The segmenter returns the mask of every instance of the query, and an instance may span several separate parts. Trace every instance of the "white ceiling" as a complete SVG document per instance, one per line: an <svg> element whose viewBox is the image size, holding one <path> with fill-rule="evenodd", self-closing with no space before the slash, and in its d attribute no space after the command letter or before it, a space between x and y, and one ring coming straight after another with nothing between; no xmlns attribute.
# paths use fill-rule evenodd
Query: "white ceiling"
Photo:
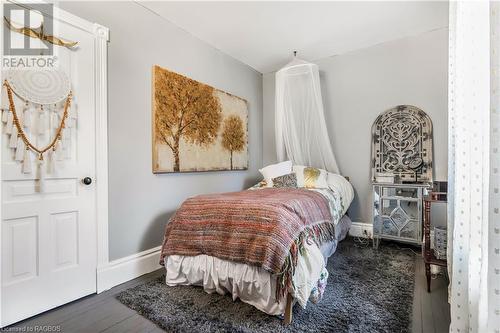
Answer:
<svg viewBox="0 0 500 333"><path fill-rule="evenodd" d="M208 2L141 2L141 4L183 29L227 54L263 73L271 72L278 69L290 60L292 51L297 50L299 57L312 61L326 57L340 54L388 41L448 26L448 2L442 2L304 2Z"/></svg>

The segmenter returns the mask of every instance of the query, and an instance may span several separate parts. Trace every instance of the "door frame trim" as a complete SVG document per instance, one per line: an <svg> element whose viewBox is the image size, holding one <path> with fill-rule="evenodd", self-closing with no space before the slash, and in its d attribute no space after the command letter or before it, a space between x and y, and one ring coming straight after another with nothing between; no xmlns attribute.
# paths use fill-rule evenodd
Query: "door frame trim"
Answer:
<svg viewBox="0 0 500 333"><path fill-rule="evenodd" d="M95 97L95 143L96 173L95 177L96 199L96 215L95 213L97 254L96 263L96 293L103 291L103 286L100 285L100 268L108 266L109 263L108 216L108 130L107 67L107 44L109 41L109 29L99 24L90 22L55 6L53 8L53 16L58 20L63 21L87 32L94 36L94 75ZM2 316L2 289L0 284L0 328L12 323L5 323ZM0 170L0 223L2 219L2 214L1 167ZM6 1L26 7L28 6L17 0L8 0ZM46 1L40 0L31 0L31 3L46 3ZM3 17L3 0L0 6L0 17ZM1 250L2 229L0 224L0 248ZM3 135L0 135L0 145L3 145ZM3 43L3 32L0 35L0 43ZM3 61L3 54L0 53L0 61ZM2 274L0 264L0 283ZM2 157L0 149L0 162Z"/></svg>
<svg viewBox="0 0 500 333"><path fill-rule="evenodd" d="M98 275L101 267L106 266L109 262L109 254L108 219L109 217L108 210L108 128L107 73L107 44L109 40L109 29L94 22L93 27L93 31L95 38L95 81L96 143L96 194L97 244L96 289L97 293L101 292L100 280Z"/></svg>

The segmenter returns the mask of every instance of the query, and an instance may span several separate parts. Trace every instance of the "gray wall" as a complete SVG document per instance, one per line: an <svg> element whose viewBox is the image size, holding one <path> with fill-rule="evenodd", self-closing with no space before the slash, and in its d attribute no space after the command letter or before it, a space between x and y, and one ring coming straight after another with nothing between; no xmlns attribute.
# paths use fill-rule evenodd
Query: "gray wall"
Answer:
<svg viewBox="0 0 500 333"><path fill-rule="evenodd" d="M110 28L110 36L108 66L108 82L109 114L108 119L109 141L109 252L111 260L139 252L160 245L162 241L164 226L169 217L185 198L198 194L239 190L256 182L262 162L262 75L248 66L221 52L196 38L134 2L59 2L62 8L90 21L99 23ZM249 171L238 171L154 175L151 171L151 69L154 63L243 98L249 102Z"/></svg>
<svg viewBox="0 0 500 333"><path fill-rule="evenodd" d="M315 61L319 66L327 124L334 152L342 174L350 177L356 192L356 196L349 212L352 219L356 221L371 223L371 210L370 153L371 125L379 113L400 104L414 105L422 109L431 117L434 128L434 176L436 180L447 180L447 86L448 56L448 29L441 29L418 36L402 39L377 45L372 47L341 55ZM275 161L274 132L274 72L263 76L264 134L263 160L265 165Z"/></svg>

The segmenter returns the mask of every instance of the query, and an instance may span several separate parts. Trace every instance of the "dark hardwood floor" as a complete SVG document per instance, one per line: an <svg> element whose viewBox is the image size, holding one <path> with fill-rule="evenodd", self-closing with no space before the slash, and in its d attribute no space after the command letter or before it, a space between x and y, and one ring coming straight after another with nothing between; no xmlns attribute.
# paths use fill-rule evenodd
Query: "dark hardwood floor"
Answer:
<svg viewBox="0 0 500 333"><path fill-rule="evenodd" d="M450 316L450 308L448 302L448 280L442 276L431 280L431 291L429 294L427 290L424 263L421 256L417 256L416 261L415 283L413 308L412 329L412 333L440 333L449 332Z"/></svg>
<svg viewBox="0 0 500 333"><path fill-rule="evenodd" d="M116 300L115 295L124 290L154 278L162 274L161 270L143 276L115 287L98 295L92 295L46 312L7 328L6 331L15 332L29 331L24 328L47 325L60 328L59 332L115 332L119 333L132 332L164 332L157 326ZM450 320L449 307L447 301L447 281L442 277L432 280L432 292L427 294L423 260L419 255L416 259L416 269L412 327L412 333L436 333L447 332Z"/></svg>

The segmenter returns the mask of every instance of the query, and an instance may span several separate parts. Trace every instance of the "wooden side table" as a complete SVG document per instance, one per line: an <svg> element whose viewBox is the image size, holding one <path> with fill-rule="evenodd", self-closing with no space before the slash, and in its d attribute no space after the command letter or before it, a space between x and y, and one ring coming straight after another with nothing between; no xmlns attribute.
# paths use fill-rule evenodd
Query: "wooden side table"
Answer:
<svg viewBox="0 0 500 333"><path fill-rule="evenodd" d="M431 205L434 203L447 203L447 193L443 192L429 192L429 194L424 197L424 218L423 220L424 238L423 254L424 260L426 277L427 281L427 291L430 292L431 277L430 264L447 267L447 261L442 259L438 259L436 258L430 245L431 217Z"/></svg>

